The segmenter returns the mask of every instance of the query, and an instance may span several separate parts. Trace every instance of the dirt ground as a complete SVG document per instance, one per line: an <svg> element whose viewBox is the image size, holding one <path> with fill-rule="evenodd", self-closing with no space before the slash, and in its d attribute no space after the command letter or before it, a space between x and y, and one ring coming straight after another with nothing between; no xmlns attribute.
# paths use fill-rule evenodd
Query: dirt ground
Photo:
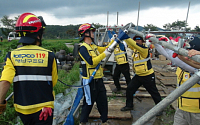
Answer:
<svg viewBox="0 0 200 125"><path fill-rule="evenodd" d="M132 118L126 119L109 119L110 125L130 125L136 121L143 115L147 112L155 105L151 97L134 97L134 109L131 111L127 111L131 113ZM147 123L144 125L173 125L173 119L175 111L174 107L172 107L171 105L164 109L163 114L162 116L155 117L152 119ZM166 65L170 63L170 61L168 60L160 61L162 60L151 60L153 68L154 68L156 76L157 75L161 75L158 73L164 71L163 72L171 74L175 74L176 67L171 67L170 65ZM108 101L117 100L121 100L125 105L125 96L117 96L113 95L108 97ZM89 124L92 125L99 125L101 121L100 120L99 118L90 118L89 120ZM176 88L173 86L163 86L165 87L165 91L167 89L169 93L173 91ZM112 85L110 85L111 90L116 87L114 85L113 83ZM164 87L162 86L159 87L160 83L156 82L157 86L160 88ZM110 75L107 79L112 80L112 78ZM125 89L121 91L122 94L125 93ZM141 91L140 92L141 94L145 93L147 92ZM119 109L121 108L117 109L115 110L121 110ZM174 78L176 77L172 77L170 78ZM164 98L163 96L162 98ZM159 72L158 71L159 69Z"/></svg>

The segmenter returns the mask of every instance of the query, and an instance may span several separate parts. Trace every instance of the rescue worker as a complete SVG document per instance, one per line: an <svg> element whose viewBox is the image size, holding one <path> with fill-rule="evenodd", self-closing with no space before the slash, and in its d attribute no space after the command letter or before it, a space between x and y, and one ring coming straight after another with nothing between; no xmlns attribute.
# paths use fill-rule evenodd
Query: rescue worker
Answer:
<svg viewBox="0 0 200 125"><path fill-rule="evenodd" d="M113 91L114 92L118 92L122 89L121 88L119 81L120 75L122 73L124 76L126 80L126 84L128 85L131 80L130 76L129 65L126 51L125 47L123 43L119 43L122 45L117 45L115 49L114 50L115 59L117 63L115 69L114 68L114 73L113 77L114 83L116 87Z"/></svg>
<svg viewBox="0 0 200 125"><path fill-rule="evenodd" d="M81 58L82 74L82 84L84 85L88 84L88 82L90 77L95 69L95 68L101 61L103 59L108 55L111 54L106 47L101 47L97 46L93 43L94 41L94 36L95 28L92 24L86 23L84 24L83 24L79 27L78 32L81 37L80 42L84 41L83 42L79 49L79 54ZM103 70L100 65L99 70L97 70L93 80L89 83L89 85L85 86L83 90L84 92L84 97L82 109L80 119L80 125L86 125L86 122L88 122L88 118L93 106L94 102L96 102L98 109L99 112L101 116L100 118L102 122L102 125L106 125L108 124L107 119L108 121L108 104L107 100L106 89L104 85L102 77L103 77Z"/></svg>
<svg viewBox="0 0 200 125"><path fill-rule="evenodd" d="M172 125L199 125L200 121L200 101L199 103L200 96L200 92L199 87L200 89L200 84L198 83L197 83L178 98L178 108L175 113L174 118L174 124ZM196 68L200 69L199 64L193 63L191 63L191 60L186 60L184 56L178 55L178 57L173 58L174 51L164 48L160 45L158 44L154 44L154 45L158 52L166 57L170 60L174 62L176 66L178 66L176 71L177 79L177 87L179 87L181 85L191 77L197 70ZM191 56L194 54L190 54L195 50L199 51L200 51L200 39L197 37L193 37L193 39L190 43L189 41L190 47L187 47L187 49L195 49L189 51L188 55ZM169 40L165 37L163 37L158 40L167 41Z"/></svg>
<svg viewBox="0 0 200 125"><path fill-rule="evenodd" d="M6 107L7 102L4 100L7 92L9 88L12 83L14 84L13 88L14 92L14 107L22 121L24 125L32 125L39 124L52 125L53 119L54 98L53 87L56 85L58 76L57 73L57 66L55 56L53 52L44 48L40 47L42 43L42 37L46 24L41 16L37 17L37 16L31 13L23 13L18 19L16 23L16 30L21 36L19 43L23 43L23 47L18 48L12 51L7 53L5 60L5 64L0 81L0 113L3 113Z"/></svg>
<svg viewBox="0 0 200 125"><path fill-rule="evenodd" d="M115 59L117 63L115 69L114 68L114 73L113 77L114 83L116 87L113 91L114 92L120 92L121 88L119 81L121 73L123 74L126 80L126 84L128 85L128 84L131 80L130 76L129 65L127 56L126 47L127 49L126 45L127 46L125 42L123 43L124 42L120 43L115 47L114 52ZM108 32L109 37L113 36L111 34L111 32ZM114 37L114 35L111 39L111 40L116 38Z"/></svg>
<svg viewBox="0 0 200 125"><path fill-rule="evenodd" d="M126 106L120 109L123 111L133 110L133 96L139 87L143 85L144 88L149 92L153 99L155 103L156 104L160 102L161 101L161 97L156 86L155 81L155 76L154 71L151 64L150 59L149 49L145 44L145 42L142 37L138 36L135 36L132 40L125 32L121 31L121 34L124 34L124 40L127 44L133 51L133 62L134 60L133 68L135 72L135 76L134 76L129 84L128 84L126 92ZM162 115L162 112L156 115Z"/></svg>

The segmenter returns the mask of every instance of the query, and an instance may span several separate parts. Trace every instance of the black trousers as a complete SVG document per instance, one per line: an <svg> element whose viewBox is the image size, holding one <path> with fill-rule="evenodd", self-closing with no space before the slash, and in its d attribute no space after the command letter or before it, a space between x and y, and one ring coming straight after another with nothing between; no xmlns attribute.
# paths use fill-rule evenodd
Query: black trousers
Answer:
<svg viewBox="0 0 200 125"><path fill-rule="evenodd" d="M155 81L155 75L153 72L152 74L145 76L141 76L135 75L132 79L127 88L126 93L126 106L129 107L133 107L133 94L135 94L135 93L140 86L143 85L144 89L145 87L146 89L152 97L155 103L156 104L160 102L161 101L161 97L156 86Z"/></svg>
<svg viewBox="0 0 200 125"><path fill-rule="evenodd" d="M53 121L53 108L52 110L52 114L50 117L49 115L46 121L44 121L44 119L40 121L39 118L39 116L42 110L39 111L35 113L27 115L22 114L18 112L18 114L24 125L52 125Z"/></svg>
<svg viewBox="0 0 200 125"><path fill-rule="evenodd" d="M127 63L119 65L117 64L115 68L113 77L114 83L117 89L121 89L120 83L119 82L120 74L122 73L124 76L126 80L126 84L128 85L131 80L130 76L129 65L130 64Z"/></svg>
<svg viewBox="0 0 200 125"><path fill-rule="evenodd" d="M88 122L88 118L93 106L94 102L96 102L98 110L101 116L100 115L100 120L101 118L102 122L106 122L108 118L107 116L108 114L108 104L107 100L106 89L104 85L103 80L101 77L100 79L96 79L92 80L93 81L89 84L90 86L91 101L92 105L88 105L86 102L85 95L84 97L82 109L80 118L80 122ZM83 90L84 92L84 89Z"/></svg>

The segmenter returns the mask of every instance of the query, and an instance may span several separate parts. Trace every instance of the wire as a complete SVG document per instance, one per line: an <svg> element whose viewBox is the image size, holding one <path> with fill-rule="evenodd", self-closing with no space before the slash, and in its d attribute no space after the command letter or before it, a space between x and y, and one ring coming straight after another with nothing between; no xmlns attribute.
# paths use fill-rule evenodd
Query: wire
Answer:
<svg viewBox="0 0 200 125"><path fill-rule="evenodd" d="M58 79L59 82L67 86L74 88L82 88L88 85L90 83L83 85L76 85L78 86L74 85L69 85L65 83Z"/></svg>

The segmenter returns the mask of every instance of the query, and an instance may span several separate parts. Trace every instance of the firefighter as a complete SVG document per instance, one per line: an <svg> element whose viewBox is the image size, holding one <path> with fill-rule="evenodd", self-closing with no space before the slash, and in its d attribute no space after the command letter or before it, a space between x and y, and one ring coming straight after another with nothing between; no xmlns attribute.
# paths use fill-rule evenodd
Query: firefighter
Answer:
<svg viewBox="0 0 200 125"><path fill-rule="evenodd" d="M56 85L58 76L57 73L57 68L55 56L53 52L44 48L40 47L42 44L42 37L46 24L41 16L37 17L37 16L31 13L23 13L18 19L16 23L15 31L21 35L19 42L23 44L23 47L18 48L10 52L6 56L5 61L6 65L4 66L2 74L0 81L0 113L3 113L5 110L7 102L4 100L11 83L15 84L13 87L14 93L14 107L22 121L26 125L44 124L48 125L52 125L53 119L54 98L53 87Z"/></svg>
<svg viewBox="0 0 200 125"><path fill-rule="evenodd" d="M131 80L130 76L129 65L128 61L126 47L127 49L127 44L123 41L124 42L120 43L115 47L114 52L115 59L117 63L115 69L114 68L114 73L113 77L114 83L116 87L113 91L114 92L120 92L121 88L119 81L120 76L121 72L124 76L126 80L126 84L128 85L128 84ZM112 42L112 40L115 39L114 35L111 39L111 44ZM110 32L108 32L108 35L111 37L112 36Z"/></svg>
<svg viewBox="0 0 200 125"><path fill-rule="evenodd" d="M120 75L122 73L124 76L126 80L126 84L128 85L131 80L130 76L129 65L127 55L126 49L124 44L122 43L119 44L119 46L118 44L114 50L115 59L117 63L115 69L114 68L114 73L113 77L114 83L116 87L113 91L114 92L118 92L122 89L121 88L119 81Z"/></svg>
<svg viewBox="0 0 200 125"><path fill-rule="evenodd" d="M174 125L199 125L200 121L200 101L199 103L200 97L200 92L199 87L200 89L200 84L198 83L197 83L189 89L183 94L178 98L178 108L175 113L174 118ZM158 44L154 44L155 48L159 51L158 52L166 57L170 60L174 62L176 66L178 66L176 71L177 79L177 87L181 86L186 81L200 68L199 63L196 62L191 60L187 60L186 57L179 55L177 57L173 58L172 56L174 55L174 51L164 48L160 45ZM190 46L191 47L186 47L186 49L191 49L193 50L189 50L188 55L190 57L196 54L198 54L197 51L200 51L200 39L197 37L193 37L191 41L189 42ZM167 41L169 40L165 37L163 37L158 40Z"/></svg>
<svg viewBox="0 0 200 125"><path fill-rule="evenodd" d="M160 102L161 101L161 97L156 86L155 81L155 76L154 71L151 64L150 59L149 49L145 44L145 42L143 38L139 36L135 36L132 40L125 32L121 31L120 36L123 36L124 40L133 51L133 60L134 62L133 67L135 72L135 76L134 76L129 84L128 84L126 92L126 106L120 109L123 111L133 110L133 96L139 87L143 85L150 94L152 97L155 103L156 104ZM158 115L162 115L162 112L158 114Z"/></svg>
<svg viewBox="0 0 200 125"><path fill-rule="evenodd" d="M103 59L108 55L112 53L106 49L108 47L100 47L94 44L94 36L95 28L92 24L86 23L84 24L83 24L79 27L78 32L81 37L80 42L84 41L83 42L79 49L79 54L81 58L82 74L82 84L85 85L87 84L90 77L95 69L95 68L101 61ZM104 85L102 77L103 77L103 70L100 65L99 70L97 70L93 80L88 84L90 85L85 86L83 90L84 92L84 97L82 109L80 119L80 125L86 125L86 122L88 122L88 118L93 106L94 102L96 102L98 109L99 112L101 116L100 118L102 122L102 125L106 125L108 124L107 119L108 121L108 104L107 100L106 89Z"/></svg>

